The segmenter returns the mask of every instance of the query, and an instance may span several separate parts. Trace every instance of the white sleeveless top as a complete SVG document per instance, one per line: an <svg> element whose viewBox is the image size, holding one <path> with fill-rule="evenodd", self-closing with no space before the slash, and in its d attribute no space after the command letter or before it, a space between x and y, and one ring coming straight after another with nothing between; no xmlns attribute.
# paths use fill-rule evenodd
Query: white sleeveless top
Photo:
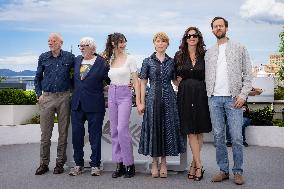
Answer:
<svg viewBox="0 0 284 189"><path fill-rule="evenodd" d="M116 68L110 67L110 69L108 73L108 75L111 81L111 84L116 85L127 85L130 83L131 73L136 72L137 72L137 66L135 58L132 56L127 55L127 57L125 63L121 65L122 66Z"/></svg>

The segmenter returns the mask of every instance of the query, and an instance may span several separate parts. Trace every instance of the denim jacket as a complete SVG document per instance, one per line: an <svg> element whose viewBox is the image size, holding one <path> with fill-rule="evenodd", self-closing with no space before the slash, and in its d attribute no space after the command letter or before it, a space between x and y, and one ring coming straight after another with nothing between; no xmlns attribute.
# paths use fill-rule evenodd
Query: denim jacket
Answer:
<svg viewBox="0 0 284 189"><path fill-rule="evenodd" d="M35 90L38 97L42 95L42 91L55 93L56 92L61 92L68 91L71 87L71 82L70 71L72 67L73 69L74 64L74 60L75 58L73 54L69 52L61 50L60 55L57 57L53 57L51 51L46 52L40 55L38 62L38 65L34 82L35 86Z"/></svg>

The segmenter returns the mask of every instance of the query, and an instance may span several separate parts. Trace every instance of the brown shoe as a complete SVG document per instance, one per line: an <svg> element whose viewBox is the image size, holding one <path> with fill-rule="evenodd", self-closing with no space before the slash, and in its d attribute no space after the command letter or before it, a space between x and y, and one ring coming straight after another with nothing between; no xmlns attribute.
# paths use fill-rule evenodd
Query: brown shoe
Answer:
<svg viewBox="0 0 284 189"><path fill-rule="evenodd" d="M211 180L213 182L221 182L221 181L229 179L229 173L226 173L221 171L221 172L216 175L213 176Z"/></svg>
<svg viewBox="0 0 284 189"><path fill-rule="evenodd" d="M234 174L234 182L235 184L240 185L244 184L244 180L242 175L238 174Z"/></svg>
<svg viewBox="0 0 284 189"><path fill-rule="evenodd" d="M62 174L64 171L64 169L62 165L60 164L56 164L56 167L54 169L53 174Z"/></svg>
<svg viewBox="0 0 284 189"><path fill-rule="evenodd" d="M42 164L37 168L37 169L35 173L35 175L40 175L44 174L49 171L48 165Z"/></svg>

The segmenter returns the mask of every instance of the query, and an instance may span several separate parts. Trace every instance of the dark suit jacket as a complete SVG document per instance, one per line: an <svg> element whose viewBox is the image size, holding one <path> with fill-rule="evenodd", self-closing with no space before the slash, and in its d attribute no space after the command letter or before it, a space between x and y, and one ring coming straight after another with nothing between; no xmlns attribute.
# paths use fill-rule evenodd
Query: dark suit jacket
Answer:
<svg viewBox="0 0 284 189"><path fill-rule="evenodd" d="M83 59L81 55L76 57L75 61L74 70L74 89L72 97L71 106L71 110L77 110L80 102L81 107L84 112L105 112L105 103L103 91L103 83L104 79L108 84L109 82L108 73L109 67L105 61L101 56L97 56L96 60L84 80L80 80L80 66Z"/></svg>

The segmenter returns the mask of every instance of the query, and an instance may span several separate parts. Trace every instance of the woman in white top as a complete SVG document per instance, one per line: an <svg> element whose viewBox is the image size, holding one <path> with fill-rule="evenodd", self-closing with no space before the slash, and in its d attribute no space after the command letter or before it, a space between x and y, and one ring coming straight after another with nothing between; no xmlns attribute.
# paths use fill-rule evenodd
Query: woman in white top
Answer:
<svg viewBox="0 0 284 189"><path fill-rule="evenodd" d="M128 86L131 79L133 83L136 95L136 102L138 110L141 106L140 99L140 87L138 79L137 68L135 59L131 56L127 55L125 51L127 41L124 35L120 33L114 33L109 35L106 44L106 48L104 54L104 56L111 67L108 74L111 81L108 91L108 103L110 126L111 130L112 144L112 157L113 161L117 163L117 167L116 171L112 174L112 178L116 178L124 175L125 178L129 178L134 176L135 174L133 151L131 134L129 128L129 120L132 107L132 95L131 90Z"/></svg>

